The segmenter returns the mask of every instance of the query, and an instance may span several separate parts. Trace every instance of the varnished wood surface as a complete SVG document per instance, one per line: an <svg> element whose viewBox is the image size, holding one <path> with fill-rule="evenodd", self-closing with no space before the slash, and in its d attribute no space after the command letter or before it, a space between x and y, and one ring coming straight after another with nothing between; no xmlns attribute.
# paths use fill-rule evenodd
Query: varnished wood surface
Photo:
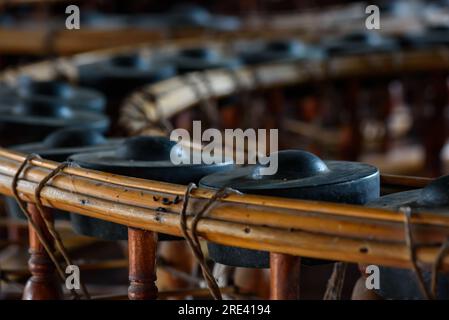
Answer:
<svg viewBox="0 0 449 320"><path fill-rule="evenodd" d="M156 261L157 235L153 232L145 230L133 228L128 228L128 239L129 261L129 277L130 285L128 289L128 296L130 300L143 300L156 299L158 290L155 284L156 278Z"/></svg>
<svg viewBox="0 0 449 320"><path fill-rule="evenodd" d="M299 300L300 296L300 279L301 259L300 257L276 253L270 253L270 299L275 300Z"/></svg>
<svg viewBox="0 0 449 320"><path fill-rule="evenodd" d="M57 277L53 263L50 259L33 228L30 225L29 230L30 251L29 268L31 275L25 287L23 294L23 300L57 300L63 297L61 285ZM37 225L45 230L45 224L34 204L29 203L27 207L31 217ZM46 208L45 213L47 219L52 219L51 209ZM44 232L45 237L48 239L49 243L52 243L50 234L48 232Z"/></svg>

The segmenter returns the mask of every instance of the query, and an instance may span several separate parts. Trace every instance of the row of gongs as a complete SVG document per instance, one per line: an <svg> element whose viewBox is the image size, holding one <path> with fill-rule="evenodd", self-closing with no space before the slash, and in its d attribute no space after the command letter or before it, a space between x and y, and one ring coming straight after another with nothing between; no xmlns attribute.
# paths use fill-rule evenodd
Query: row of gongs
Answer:
<svg viewBox="0 0 449 320"><path fill-rule="evenodd" d="M11 110L23 119L27 114L36 116L36 112L32 105L38 102L46 101L55 105L53 109L60 109L56 105L64 105L79 111L103 112L106 102L102 94L107 98L108 113L114 125L118 111L118 106L123 98L132 91L141 86L163 80L179 74L184 74L194 71L219 68L231 69L243 65L250 65L270 62L302 60L307 59L319 59L323 57L323 50L294 40L278 40L280 41L256 42L237 50L237 55L227 56L214 49L201 47L184 49L171 54L156 54L150 58L140 54L123 54L106 58L97 62L85 64L78 67L78 84L89 89L72 87L64 83L51 82L41 83L23 79L13 88L0 85L0 107L4 110ZM374 32L347 35L343 38L326 42L326 53L331 54L343 54L347 55L377 52L394 51L399 48L397 41L383 37ZM427 36L406 37L401 41L408 46L421 47L439 44L447 44L448 28L429 31ZM54 113L55 117L71 118L68 112L60 112L47 110ZM90 89L96 89L97 93Z"/></svg>
<svg viewBox="0 0 449 320"><path fill-rule="evenodd" d="M261 165L236 166L230 161L209 165L174 165L170 160L170 154L175 147L181 157L186 150L164 137L137 137L125 139L107 139L95 130L70 128L57 131L49 136L42 142L20 145L11 148L26 153L37 153L45 158L58 161L71 160L83 167L128 176L187 185L191 181L203 187L217 190L227 186L245 193L298 199L317 200L331 202L357 204L396 210L401 207L410 207L416 212L422 211L446 215L449 204L449 195L447 191L449 176L439 178L423 189L410 191L379 197L380 186L378 170L372 166L355 162L333 161L323 161L312 154L301 150L285 150L278 153L278 172L272 176L261 176ZM220 245L208 242L209 255L215 262L231 266L257 268L269 268L268 252L263 252ZM413 280L414 275L408 270L381 267L381 289L379 293L385 298L402 299L415 299L422 298L419 288ZM78 233L106 240L127 240L127 230L125 226L71 213L72 228ZM439 277L438 298L448 298L446 277ZM13 199L6 199L8 214L19 219L19 211ZM311 259L303 259L303 263L309 265L325 264L331 262ZM171 236L159 235L159 241L180 240ZM430 273L425 273L425 280L430 283ZM57 218L67 216L58 213Z"/></svg>
<svg viewBox="0 0 449 320"><path fill-rule="evenodd" d="M283 197L360 204L397 206L397 198L385 197L379 199L379 180L377 168L363 164L331 161L324 162L309 153L297 150L279 152L279 171L274 177L259 176L259 166L237 167L227 162L217 165L198 165L175 167L169 160L169 152L175 144L163 138L145 137L126 139L107 139L102 134L108 130L109 119L101 113L105 107L105 95L90 89L82 89L58 82L37 82L23 78L15 88L2 87L3 112L0 118L5 144L14 144L13 148L26 153L37 153L48 159L63 161L69 158L83 167L130 176L182 184L193 182L209 188L228 186L246 193L272 195ZM153 66L138 56L121 56L86 67L80 73L80 82L104 92L107 98L124 96L132 88L124 89L125 84L132 87L163 79L174 74L213 67L237 66L235 59L224 59L212 51L206 49L187 50L175 59L175 66L161 63ZM220 263L245 267L268 267L267 253L210 244L209 251L211 258ZM447 197L446 178L442 178L422 191L416 191L413 196L404 195L401 203L418 210L423 207L444 210L448 204ZM106 239L126 239L126 229L122 226L78 215L72 215L74 229L80 233ZM381 287L389 289L380 293L387 298L418 298L420 294L407 271L385 268L385 274L394 274L393 285ZM270 60L291 58L287 53L295 52L296 57L301 51L297 43L271 43L272 51L257 53L270 56ZM8 201L10 214L18 214L13 202ZM440 297L448 297L443 287L446 279L442 278ZM21 145L34 141L40 141L45 137L44 142ZM313 264L326 262L309 260ZM137 83L130 84L136 79Z"/></svg>
<svg viewBox="0 0 449 320"><path fill-rule="evenodd" d="M173 7L166 12L162 13L142 14L143 13L131 14L105 14L94 10L82 8L81 24L85 27L108 29L132 28L161 29L202 28L211 30L228 31L241 30L245 22L234 16L221 15L212 13L207 9L198 5L186 4L181 4ZM384 1L379 4L381 16L389 18L409 16L418 20L422 17L425 20L427 14L437 11L447 10L448 6L447 1L434 2L430 4L424 3L404 1ZM0 15L0 26L11 27L23 21L23 17L27 17L29 11L20 9L13 13ZM356 15L361 19L365 19L366 15L361 9ZM50 24L61 24L61 20L55 17ZM345 13L341 12L340 19L345 19ZM338 16L334 20L339 21ZM45 22L48 24L48 18ZM301 19L300 15L297 19Z"/></svg>
<svg viewBox="0 0 449 320"><path fill-rule="evenodd" d="M92 119L69 124L60 123L56 128L51 126L45 130L51 131L57 128L71 127L50 134L43 142L15 146L11 148L27 153L37 153L46 158L62 162L69 157L83 167L130 176L183 184L195 182L205 187L216 188L227 186L237 189L243 192L293 198L362 204L369 202L375 206L379 191L378 169L364 164L345 162L323 161L308 153L296 150L284 151L279 154L279 172L271 177L260 176L258 167L234 167L230 162L214 166L173 166L169 160L170 151L174 144L164 138L142 137L127 139L106 139L102 134L107 128L107 122L96 121ZM219 263L248 267L268 267L267 253L210 244L209 248L210 256ZM74 229L83 234L105 239L126 239L126 227L78 215L72 215ZM444 209L449 202L445 186L447 179L441 179L423 191L421 196L419 191L414 192L413 196L403 195L402 202L416 208L425 207ZM42 135L43 128L50 125L46 122L40 123L33 120L27 130L28 136L19 135L23 141ZM389 204L396 209L397 199L390 196L381 198L379 205ZM18 209L10 198L7 202L10 214L17 217ZM406 289L394 285L392 289L401 288L403 296L398 296L397 291L391 292L391 297L409 297ZM399 282L403 271L405 276L410 277L409 273L405 271L392 270ZM44 100L32 105L43 107L49 102ZM412 297L418 297L420 293L411 289ZM21 118L20 113L15 112L17 119ZM403 281L412 286L414 282ZM388 292L382 294L386 297L390 297ZM16 127L9 132L18 132ZM171 237L159 237L163 240ZM218 175L210 174L219 171Z"/></svg>
<svg viewBox="0 0 449 320"><path fill-rule="evenodd" d="M237 30L241 25L241 21L237 17L231 16L213 14L203 7L195 5L186 5L177 5L165 13L142 14L142 13L130 15L124 14L107 14L91 10L81 8L80 23L84 28L117 29L134 28L163 30L189 28L199 28L217 31L230 31ZM0 15L0 26L9 27L13 27L19 25L39 25L39 19L30 23L30 19L22 18L27 16L27 11L20 11L15 14L4 14ZM64 25L64 20L56 18L45 19L45 25Z"/></svg>

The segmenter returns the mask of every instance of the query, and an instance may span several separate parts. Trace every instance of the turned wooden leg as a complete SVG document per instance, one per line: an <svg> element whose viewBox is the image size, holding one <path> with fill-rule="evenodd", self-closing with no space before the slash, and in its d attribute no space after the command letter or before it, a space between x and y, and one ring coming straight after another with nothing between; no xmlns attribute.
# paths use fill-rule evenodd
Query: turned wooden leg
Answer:
<svg viewBox="0 0 449 320"><path fill-rule="evenodd" d="M129 278L130 284L128 290L128 296L130 300L143 300L156 299L158 290L155 284L156 278L156 260L157 234L153 232L129 227L128 232L129 268Z"/></svg>
<svg viewBox="0 0 449 320"><path fill-rule="evenodd" d="M31 256L28 263L31 276L26 285L23 294L23 300L51 300L62 299L63 297L62 289L55 272L55 268L39 239L36 233L30 225L29 227L29 242L30 246L29 251ZM45 230L45 224L34 204L30 203L27 206L32 219L38 226ZM52 219L51 209L45 208L44 213L48 219ZM44 232L44 235L48 241L52 244L51 237L48 232Z"/></svg>
<svg viewBox="0 0 449 320"><path fill-rule="evenodd" d="M270 253L270 285L271 283L270 299L275 300L299 300L301 258L300 257L277 253Z"/></svg>

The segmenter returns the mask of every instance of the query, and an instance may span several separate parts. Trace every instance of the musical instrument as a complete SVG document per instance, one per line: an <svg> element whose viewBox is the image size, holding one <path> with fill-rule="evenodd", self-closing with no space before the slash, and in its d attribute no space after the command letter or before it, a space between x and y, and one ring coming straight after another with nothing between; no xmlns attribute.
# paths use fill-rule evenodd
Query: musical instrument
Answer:
<svg viewBox="0 0 449 320"><path fill-rule="evenodd" d="M188 164L176 165L169 159L173 153L187 161L191 155L185 151L174 142L164 137L135 137L127 139L121 144L112 149L95 152L83 153L72 155L69 159L84 168L92 169L144 179L149 179L186 185L191 182L197 183L202 177L211 173L229 170L233 161L210 165L202 164ZM77 215L72 215L71 219L74 230L81 234L109 240L124 240L128 238L127 228L121 225ZM169 200L160 197L161 207L161 215L164 211L163 204ZM159 240L173 239L173 237L165 237L161 234Z"/></svg>
<svg viewBox="0 0 449 320"><path fill-rule="evenodd" d="M149 43L55 59L7 70L0 75L7 86L0 86L0 127L8 145L40 140L56 129L76 126L80 131L88 127L97 135L107 129L105 117L85 110L101 112L106 97L108 114L114 127L112 133L133 135L166 134L176 127L189 128L192 119L200 119L215 128L247 127L280 129L281 147L290 151L279 151L279 171L273 176L263 176L259 165L238 167L229 162L216 165L192 165L174 166L170 161L170 150L177 150L175 143L161 137L135 137L97 151L96 138L48 138L43 144L18 147L23 153L42 152L49 159L63 161L68 155L83 168L65 168L57 178L50 180L38 196L34 194L38 183L55 169L55 163L37 159L30 162L17 184L21 199L27 201L31 212L37 217L35 201L41 198L50 216L57 210L70 212L74 227L78 232L101 239L128 240L130 288L129 299L156 299L155 274L157 240L178 239L183 234L179 224L187 183L200 181L201 187L191 193L192 206L188 207L187 228L191 228L192 215L224 185L244 192L218 200L199 224L195 234L207 241L210 257L220 263L241 267L271 268L272 298L297 298L286 293L290 283L296 287L300 265L340 261L379 264L388 277L405 280L410 286L381 285L380 294L386 298L421 298L408 273L396 268L414 268L403 230L403 216L385 209L399 210L395 199L420 213L409 221L418 243L424 245L416 253L416 261L425 266L426 277L443 241L447 237L446 200L439 179L421 190L389 195L379 199L379 169L359 162L325 161L298 148L307 148L322 157L357 160L371 152L384 155L404 144L422 145L426 164L410 168L400 165L404 172L441 174L444 170L440 155L446 139L444 110L447 105L449 58L446 27L428 18L426 14L438 12L440 7L422 6L410 8L412 17L401 16L408 5L383 7L382 29L378 33L365 31L363 6L358 4L327 11L269 17L261 24L218 17L200 8L184 8L162 15L113 16L91 15L85 22L95 29L101 19L107 22L109 29L96 34L97 41L88 41L92 30L80 30L76 44L65 32L50 37L35 52L70 52L102 45L103 36L115 31L114 43L141 41L143 35ZM24 159L21 154L0 149L0 192L11 196L14 174ZM53 273L32 229L32 259L37 264L31 267L32 278ZM423 185L427 180L405 177L406 182L392 179L382 187L388 193ZM408 122L395 132L396 116L400 108ZM39 298L38 290L30 285L26 297ZM374 209L363 206L367 201L375 207L387 203L384 209ZM33 48L42 38L24 42ZM447 270L447 257L442 257L441 268ZM121 28L130 26L141 30L124 32ZM158 29L154 38L149 37L151 27ZM182 33L192 35L192 39L180 39ZM21 132L20 136L7 136L7 132ZM438 298L446 298L446 293L440 290ZM64 151L66 143L76 148Z"/></svg>
<svg viewBox="0 0 449 320"><path fill-rule="evenodd" d="M109 149L114 147L122 140L118 139L108 139L101 133L92 129L76 128L63 128L52 133L41 142L29 143L13 146L10 149L29 154L37 154L43 158L55 161L62 162L66 161L69 156L77 153L98 151L104 149ZM5 198L5 204L7 209L7 213L10 217L15 218L26 219L14 199L10 198ZM56 214L55 219L68 219L67 215L63 214Z"/></svg>
<svg viewBox="0 0 449 320"><path fill-rule="evenodd" d="M43 139L50 133L62 128L73 127L95 130L99 132L105 132L109 126L109 121L107 117L96 112L82 111L70 108L69 106L60 101L40 100L18 100L11 104L0 103L0 133L3 137L2 142L3 145L11 145ZM20 135L12 135L11 132L20 132Z"/></svg>
<svg viewBox="0 0 449 320"><path fill-rule="evenodd" d="M244 193L292 198L356 204L362 204L375 199L379 196L379 173L376 168L365 164L339 161L323 161L314 155L304 151L296 150L286 150L278 152L278 169L275 174L265 176L260 173L264 166L258 165L249 166L207 176L200 180L200 186L207 188L219 189L225 187L229 187ZM209 256L215 261L227 265L251 268L269 268L268 252L254 251L218 245L208 242ZM307 260L304 263L315 263Z"/></svg>
<svg viewBox="0 0 449 320"><path fill-rule="evenodd" d="M449 182L449 176L444 176L436 179L423 188L390 194L368 203L367 206L372 207L395 211L398 215L405 212L397 212L401 209L406 210L410 210L412 214L418 214L421 212L427 212L439 215L446 215L449 204L449 194L447 190ZM376 291L380 296L386 299L413 300L425 299L426 297L421 290L415 274L412 270L385 267L379 265L380 275L380 279L379 287ZM448 299L449 297L447 286L449 279L442 275L436 283L436 299ZM432 278L432 273L428 271L423 271L422 275L423 279L423 284L430 290ZM420 239L413 239L413 246L420 246Z"/></svg>
<svg viewBox="0 0 449 320"><path fill-rule="evenodd" d="M47 101L66 105L74 109L101 113L104 111L106 103L105 98L101 93L91 89L74 86L62 81L53 80L47 81L40 81L25 77L20 79L18 84L14 88L14 93L10 94L10 97L18 96L16 98L31 101Z"/></svg>

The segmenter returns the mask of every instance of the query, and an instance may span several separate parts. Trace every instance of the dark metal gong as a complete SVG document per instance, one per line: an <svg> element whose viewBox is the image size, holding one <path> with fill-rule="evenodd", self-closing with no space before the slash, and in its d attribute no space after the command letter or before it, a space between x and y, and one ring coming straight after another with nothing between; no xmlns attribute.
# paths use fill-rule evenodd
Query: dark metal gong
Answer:
<svg viewBox="0 0 449 320"><path fill-rule="evenodd" d="M169 78L176 74L176 70L172 64L155 60L138 54L121 54L102 61L88 64L79 67L79 82L83 85L91 87L101 91L110 99L122 99L123 97L139 87Z"/></svg>
<svg viewBox="0 0 449 320"><path fill-rule="evenodd" d="M202 164L190 164L174 165L170 159L170 153L172 149L182 157L184 156L182 148L173 141L163 137L155 137L141 136L127 139L115 149L106 151L79 154L71 156L70 159L78 164L82 167L97 170L133 177L186 185L192 182L196 183L203 177L209 174L229 170L232 166L232 162L225 162L217 164L208 165ZM72 224L74 228L78 233L82 234L110 240L127 240L127 227L113 223L79 215L72 215ZM165 240L174 239L174 237L165 235L160 235L160 240Z"/></svg>
<svg viewBox="0 0 449 320"><path fill-rule="evenodd" d="M69 128L56 131L48 136L41 142L23 144L11 147L11 149L28 154L33 153L40 155L42 158L59 162L66 161L69 156L76 153L85 152L89 152L108 149L112 148L120 143L121 139L108 139L102 134L94 130L75 128ZM26 219L18 206L15 199L9 197L5 197L6 210L9 216L13 218ZM68 216L64 214L62 215L56 215L55 218L64 218Z"/></svg>
<svg viewBox="0 0 449 320"><path fill-rule="evenodd" d="M338 38L323 40L323 45L328 55L355 55L375 53L390 52L398 49L398 44L394 39L386 37L372 31L366 32L356 32L348 34Z"/></svg>
<svg viewBox="0 0 449 320"><path fill-rule="evenodd" d="M257 165L235 168L234 170L223 173L210 175L200 180L200 186L215 189L229 187L245 193L290 198L356 204L363 204L379 197L380 187L378 169L370 165L355 162L333 161L323 161L311 153L299 150L287 150L278 152L278 172L273 175L260 175L261 166ZM269 256L267 252L239 248L220 245L208 242L209 256L215 261L222 264L241 267L260 268L269 268ZM313 261L303 263L314 263Z"/></svg>
<svg viewBox="0 0 449 320"><path fill-rule="evenodd" d="M181 4L174 7L166 14L165 19L169 27L174 28L205 28L211 30L217 30L226 31L235 30L240 26L240 19L230 16L218 15L210 13L206 8L197 5L187 4Z"/></svg>
<svg viewBox="0 0 449 320"><path fill-rule="evenodd" d="M17 99L16 95L16 91L10 86L4 83L0 83L0 104L4 104L13 102Z"/></svg>
<svg viewBox="0 0 449 320"><path fill-rule="evenodd" d="M399 36L400 41L402 45L406 48L423 49L430 48L434 48L437 46L441 46L445 47L449 45L449 26L445 25L433 25L428 27L420 33L416 33L416 32Z"/></svg>
<svg viewBox="0 0 449 320"><path fill-rule="evenodd" d="M179 50L173 57L169 58L169 60L176 65L177 71L179 74L183 74L196 71L202 71L210 69L224 68L229 69L238 67L240 65L240 61L235 58L230 58L222 56L219 52L211 48L203 47L196 47L192 48L188 48Z"/></svg>
<svg viewBox="0 0 449 320"><path fill-rule="evenodd" d="M59 129L72 127L93 130L100 132L106 132L109 126L109 121L107 117L101 114L94 112L75 110L60 102L27 100L16 100L12 106L10 103L0 103L0 134L3 146L25 143L42 140L49 134Z"/></svg>
<svg viewBox="0 0 449 320"><path fill-rule="evenodd" d="M426 212L447 215L449 207L449 176L444 176L435 180L424 188L387 195L368 203L367 206L397 211L402 207L409 207L414 212ZM415 274L412 270L379 266L380 272L380 289L376 291L385 299L417 300L426 298L422 296ZM438 281L437 290L437 295L438 299L449 299L449 277L445 276L440 276ZM431 276L431 272L423 272L423 277L426 285L430 288Z"/></svg>
<svg viewBox="0 0 449 320"><path fill-rule="evenodd" d="M39 80L34 80L26 77L20 79L16 89L16 93L18 98L40 101L46 101L64 104L73 109L97 112L103 112L105 108L106 102L105 98L101 93L91 89L73 86L65 82L54 80L43 81Z"/></svg>
<svg viewBox="0 0 449 320"><path fill-rule="evenodd" d="M319 50L311 47L297 40L275 40L259 44L256 43L243 50L239 55L239 56L246 65L255 65L264 63L287 62L305 59L311 59L320 57Z"/></svg>

